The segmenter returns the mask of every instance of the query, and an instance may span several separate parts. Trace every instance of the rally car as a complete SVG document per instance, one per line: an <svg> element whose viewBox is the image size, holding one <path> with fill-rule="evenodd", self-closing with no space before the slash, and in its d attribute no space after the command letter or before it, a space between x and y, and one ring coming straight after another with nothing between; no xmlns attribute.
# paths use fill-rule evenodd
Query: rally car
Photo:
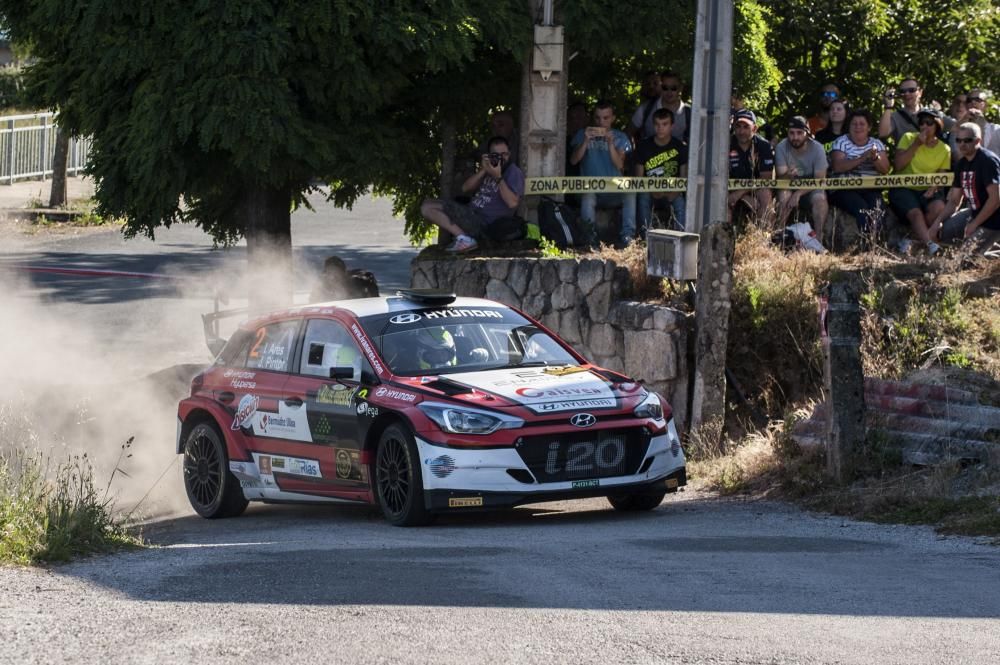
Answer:
<svg viewBox="0 0 1000 665"><path fill-rule="evenodd" d="M477 510L580 497L606 496L617 510L649 510L686 483L685 459L667 402L624 375L591 365L559 337L520 311L493 301L411 289L393 296L332 302L275 312L244 323L220 350L214 364L193 379L189 396L179 403L176 446L183 459L183 479L192 508L206 519L241 515L250 502L347 502L377 504L390 524L425 525L436 513Z"/></svg>

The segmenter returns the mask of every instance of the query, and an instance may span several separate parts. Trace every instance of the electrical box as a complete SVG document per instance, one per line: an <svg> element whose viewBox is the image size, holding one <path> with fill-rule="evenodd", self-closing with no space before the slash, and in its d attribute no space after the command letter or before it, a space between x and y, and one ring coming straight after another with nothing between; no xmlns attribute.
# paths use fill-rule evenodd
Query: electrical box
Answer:
<svg viewBox="0 0 1000 665"><path fill-rule="evenodd" d="M666 230L647 230L647 274L653 276L681 280L695 280L697 276L699 234Z"/></svg>
<svg viewBox="0 0 1000 665"><path fill-rule="evenodd" d="M533 70L540 73L542 79L547 81L553 72L561 72L563 65L563 53L564 43L562 26L534 25Z"/></svg>

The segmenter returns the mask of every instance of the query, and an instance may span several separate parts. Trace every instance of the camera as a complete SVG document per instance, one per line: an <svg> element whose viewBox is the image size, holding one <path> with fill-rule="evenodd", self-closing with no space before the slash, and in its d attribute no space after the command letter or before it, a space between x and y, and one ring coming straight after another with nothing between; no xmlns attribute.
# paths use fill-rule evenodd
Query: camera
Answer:
<svg viewBox="0 0 1000 665"><path fill-rule="evenodd" d="M487 155L487 156L492 166L496 167L500 165L502 160L502 155L498 153L492 152Z"/></svg>

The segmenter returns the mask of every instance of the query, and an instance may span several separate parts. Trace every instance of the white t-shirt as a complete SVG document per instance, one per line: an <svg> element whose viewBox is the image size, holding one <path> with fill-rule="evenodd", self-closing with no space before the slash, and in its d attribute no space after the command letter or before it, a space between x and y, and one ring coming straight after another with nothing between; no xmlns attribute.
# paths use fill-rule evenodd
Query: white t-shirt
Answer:
<svg viewBox="0 0 1000 665"><path fill-rule="evenodd" d="M880 152L886 152L886 146L878 139L870 136L864 145L859 146L850 139L849 135L845 134L837 138L832 145L831 152L840 151L849 159L854 160L875 148ZM873 160L864 160L856 168L848 172L831 174L833 177L854 176L873 176L882 175L875 168Z"/></svg>

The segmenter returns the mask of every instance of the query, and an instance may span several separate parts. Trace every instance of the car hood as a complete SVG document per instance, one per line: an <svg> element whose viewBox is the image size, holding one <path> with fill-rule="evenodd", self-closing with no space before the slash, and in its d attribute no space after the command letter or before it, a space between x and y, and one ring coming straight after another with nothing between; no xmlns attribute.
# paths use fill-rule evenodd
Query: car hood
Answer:
<svg viewBox="0 0 1000 665"><path fill-rule="evenodd" d="M549 413L571 411L613 409L621 408L616 398L642 394L642 388L636 383L614 384L586 367L560 366L556 367L515 368L452 374L447 375L447 382L465 386L471 389L491 393L516 404L525 406L536 413Z"/></svg>

